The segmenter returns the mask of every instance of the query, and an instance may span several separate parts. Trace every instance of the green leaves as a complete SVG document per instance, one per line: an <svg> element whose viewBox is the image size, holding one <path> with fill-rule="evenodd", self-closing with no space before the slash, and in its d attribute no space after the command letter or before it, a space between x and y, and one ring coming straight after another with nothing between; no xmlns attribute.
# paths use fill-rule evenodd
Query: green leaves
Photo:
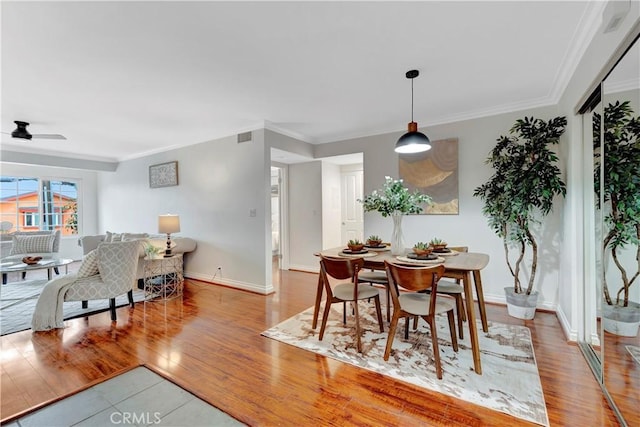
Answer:
<svg viewBox="0 0 640 427"><path fill-rule="evenodd" d="M564 197L566 193L566 186L561 176L561 171L557 165L558 157L549 147L558 144L567 124L566 117L557 117L548 121L527 117L516 121L510 131L510 136L500 136L485 162L494 168L494 173L488 181L475 189L473 195L482 199L484 203L482 213L489 218L489 226L505 243L505 250L508 251L508 244L517 245L521 251L514 271L511 267L507 252L507 262L513 275L517 293L519 286L518 274L527 244L532 246L534 251L534 264L526 293L532 292L537 256L537 245L530 231L531 225L540 223L540 219L552 211L554 198L559 195Z"/></svg>
<svg viewBox="0 0 640 427"><path fill-rule="evenodd" d="M373 211L377 211L381 213L384 218L394 213L407 214L417 214L423 211L422 204L430 204L432 200L431 197L416 190L412 194L403 184L403 180L395 180L387 175L382 189L375 190L363 199L358 199L363 205L365 212Z"/></svg>

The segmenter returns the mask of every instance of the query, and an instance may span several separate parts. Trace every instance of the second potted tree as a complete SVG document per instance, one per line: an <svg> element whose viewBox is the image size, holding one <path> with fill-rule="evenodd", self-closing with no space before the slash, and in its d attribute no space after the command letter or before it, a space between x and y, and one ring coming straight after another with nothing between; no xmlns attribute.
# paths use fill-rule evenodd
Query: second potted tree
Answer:
<svg viewBox="0 0 640 427"><path fill-rule="evenodd" d="M538 292L533 290L538 263L538 241L533 231L543 218L552 211L554 198L566 195L566 186L561 177L561 171L557 165L558 157L549 147L557 144L566 127L566 117L557 117L548 121L526 117L516 121L510 131L511 136L501 136L485 162L493 167L494 173L487 182L475 189L474 196L481 198L484 203L482 211L489 219L489 224L492 229L503 241L507 265L513 278L513 286L505 287L505 292L509 314L520 319L532 319L535 314ZM529 246L531 250L531 269L527 282L523 263ZM514 261L510 256L510 248L515 248L517 254Z"/></svg>

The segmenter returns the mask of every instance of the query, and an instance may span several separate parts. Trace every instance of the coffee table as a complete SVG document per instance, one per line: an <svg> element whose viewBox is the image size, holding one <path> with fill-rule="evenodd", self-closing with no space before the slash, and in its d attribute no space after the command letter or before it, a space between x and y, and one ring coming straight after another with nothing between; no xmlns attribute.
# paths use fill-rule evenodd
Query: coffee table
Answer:
<svg viewBox="0 0 640 427"><path fill-rule="evenodd" d="M5 258L5 259L0 260L0 271L2 274L2 284L6 284L7 280L7 273L14 272L23 272L25 273L29 271L36 270L47 269L48 280L51 280L52 276L52 270L60 267L65 266L65 274L68 274L68 265L72 263L73 259L59 258L44 258L34 265L28 265L22 262L21 259L9 259Z"/></svg>

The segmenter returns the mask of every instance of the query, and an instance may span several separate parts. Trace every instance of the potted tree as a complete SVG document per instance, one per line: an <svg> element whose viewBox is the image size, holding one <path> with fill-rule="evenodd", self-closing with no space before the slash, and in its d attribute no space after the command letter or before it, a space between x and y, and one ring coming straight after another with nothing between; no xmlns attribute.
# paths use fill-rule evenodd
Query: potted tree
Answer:
<svg viewBox="0 0 640 427"><path fill-rule="evenodd" d="M476 188L473 195L481 198L484 203L482 211L489 219L489 224L493 231L503 240L506 262L513 279L513 286L505 287L506 300L509 314L520 319L530 319L534 317L538 294L534 289L535 277L538 264L538 241L534 232L543 218L551 212L555 195L566 195L566 186L561 177L561 172L557 164L558 157L549 147L557 144L566 127L566 117L557 117L548 121L526 117L517 121L510 130L510 136L501 136L485 162L494 168L494 173L486 183ZM527 284L523 285L526 280L526 273L523 265L528 247L531 248L531 268ZM518 255L513 261L510 251L513 247Z"/></svg>
<svg viewBox="0 0 640 427"><path fill-rule="evenodd" d="M420 214L423 210L422 205L431 203L432 199L431 197L418 191L410 192L401 179L396 180L386 175L383 188L379 190L375 190L370 194L358 201L362 203L365 212L378 211L383 217L392 216L394 225L391 242L391 251L393 255L404 255L404 241L401 228L402 215L411 214Z"/></svg>
<svg viewBox="0 0 640 427"><path fill-rule="evenodd" d="M602 308L603 327L606 331L623 336L637 336L640 320L640 304L630 300L630 290L640 275L640 117L636 116L628 101L623 102L617 101L604 107L604 136L601 141L601 116L594 113L594 182L597 208L601 211L603 228L602 255L603 272L602 277L602 290L605 304ZM619 273L618 285L614 295L610 291L607 275L603 268L612 262ZM623 255L627 248L632 248L633 260Z"/></svg>

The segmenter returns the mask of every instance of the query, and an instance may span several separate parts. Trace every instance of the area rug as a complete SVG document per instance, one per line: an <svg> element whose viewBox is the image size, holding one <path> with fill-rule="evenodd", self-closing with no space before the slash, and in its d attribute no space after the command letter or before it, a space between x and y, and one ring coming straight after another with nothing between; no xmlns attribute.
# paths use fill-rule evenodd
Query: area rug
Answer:
<svg viewBox="0 0 640 427"><path fill-rule="evenodd" d="M32 318L36 303L42 289L47 282L46 280L26 280L28 281L11 282L1 286L0 291L0 335L4 335L30 329ZM63 311L65 320L98 313L109 309L109 300L89 300L87 309L83 309L80 301L65 302ZM143 290L134 289L133 297L136 302L143 301L145 297ZM116 297L116 306L120 307L128 304L127 294Z"/></svg>
<svg viewBox="0 0 640 427"><path fill-rule="evenodd" d="M640 365L640 347L637 346L627 345L625 347L635 361L636 363Z"/></svg>
<svg viewBox="0 0 640 427"><path fill-rule="evenodd" d="M477 375L473 369L473 358L467 328L464 340L459 340L459 352L453 352L446 316L442 316L437 322L437 332L443 370L443 380L437 380L428 325L422 319L416 331L410 330L409 341L404 339L404 320L398 327L389 361L385 362L383 358L388 332L380 333L371 304L361 303L359 310L362 317L363 339L363 354L358 354L355 345L355 335L353 317L348 317L346 327L342 323L341 304L334 304L331 310L323 341L318 340L320 324L316 330L311 329L313 308L308 309L262 333L262 335L285 343L431 390L438 392L545 426L549 425L545 403L529 329L525 327L489 322L489 333L484 333L479 322L478 329L483 375Z"/></svg>

